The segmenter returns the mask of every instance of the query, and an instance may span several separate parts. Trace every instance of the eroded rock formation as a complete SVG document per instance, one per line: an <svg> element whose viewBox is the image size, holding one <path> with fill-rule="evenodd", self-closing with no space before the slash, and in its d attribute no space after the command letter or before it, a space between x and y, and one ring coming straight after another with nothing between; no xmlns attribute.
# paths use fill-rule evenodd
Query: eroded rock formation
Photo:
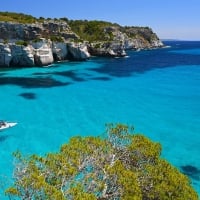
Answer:
<svg viewBox="0 0 200 200"><path fill-rule="evenodd" d="M59 61L67 59L76 60L85 60L93 56L100 56L121 57L126 55L125 49L146 49L162 47L163 43L159 39L155 33L148 27L124 27L117 25L111 25L103 28L104 39L95 41L84 41L80 42L81 37L74 33L66 21L43 20L43 23L39 22L28 24L9 22L0 22L0 66L44 66L52 64L55 61Z"/></svg>

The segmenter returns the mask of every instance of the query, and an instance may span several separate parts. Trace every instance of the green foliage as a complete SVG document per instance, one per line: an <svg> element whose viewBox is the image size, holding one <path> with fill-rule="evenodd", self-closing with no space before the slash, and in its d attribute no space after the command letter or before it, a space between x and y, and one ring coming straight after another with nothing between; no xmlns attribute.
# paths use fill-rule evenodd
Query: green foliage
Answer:
<svg viewBox="0 0 200 200"><path fill-rule="evenodd" d="M14 154L18 162L15 171L15 184L6 190L6 194L11 196L17 196L23 199L42 199L63 200L67 199L72 200L114 200L118 199L127 200L197 200L198 196L191 186L189 179L166 161L160 158L161 150L161 145L150 140L142 135L138 135L131 133L134 129L122 124L113 125L108 123L106 131L107 133L107 138L93 137L72 137L69 142L63 145L58 153L50 153L43 157L35 155L28 157L24 157L18 152Z"/></svg>
<svg viewBox="0 0 200 200"><path fill-rule="evenodd" d="M19 40L20 41L16 41L16 45L28 46L28 42L27 41Z"/></svg>
<svg viewBox="0 0 200 200"><path fill-rule="evenodd" d="M8 44L8 39L4 39L3 42L4 44Z"/></svg>
<svg viewBox="0 0 200 200"><path fill-rule="evenodd" d="M9 21L23 23L35 23L37 19L34 17L30 15L27 15L22 13L6 12L0 12L0 21Z"/></svg>
<svg viewBox="0 0 200 200"><path fill-rule="evenodd" d="M39 17L39 19L37 19L37 21L42 23L46 20L45 19L44 17Z"/></svg>
<svg viewBox="0 0 200 200"><path fill-rule="evenodd" d="M146 42L151 43L152 39L158 39L155 33L153 33L152 29L148 27L140 27L126 26L122 28L122 31L126 33L129 37L134 38L139 38Z"/></svg>
<svg viewBox="0 0 200 200"><path fill-rule="evenodd" d="M68 23L69 19L65 17L59 19L63 21L64 21Z"/></svg>
<svg viewBox="0 0 200 200"><path fill-rule="evenodd" d="M51 35L50 35L49 39L54 42L64 42L63 38L61 36Z"/></svg>
<svg viewBox="0 0 200 200"><path fill-rule="evenodd" d="M68 23L71 28L71 30L79 36L81 40L86 40L90 42L108 42L112 41L116 38L115 31L121 32L126 34L128 37L140 39L147 46L151 43L153 39L158 39L156 35L152 31L149 27L133 27L127 26L123 27L115 23L109 23L111 22L92 20L94 21L82 20L69 20L68 18L64 17L59 19L55 18L54 19L41 17L37 18L33 17L33 16L21 13L7 12L0 12L0 21L13 22L21 23L25 24L30 23L35 23L37 22L42 23L45 21L63 21ZM56 41L61 42L62 38L58 35L55 36L51 36L53 41Z"/></svg>
<svg viewBox="0 0 200 200"><path fill-rule="evenodd" d="M35 38L35 39L31 41L34 43L41 42L43 40L40 38Z"/></svg>
<svg viewBox="0 0 200 200"><path fill-rule="evenodd" d="M70 26L73 32L74 32L80 36L81 38L90 42L99 41L109 41L113 39L113 37L112 33L106 33L104 29L109 26L112 26L113 24L109 22L102 21L98 21L94 20L95 21L79 20L69 20L68 23ZM116 23L115 26L117 26Z"/></svg>

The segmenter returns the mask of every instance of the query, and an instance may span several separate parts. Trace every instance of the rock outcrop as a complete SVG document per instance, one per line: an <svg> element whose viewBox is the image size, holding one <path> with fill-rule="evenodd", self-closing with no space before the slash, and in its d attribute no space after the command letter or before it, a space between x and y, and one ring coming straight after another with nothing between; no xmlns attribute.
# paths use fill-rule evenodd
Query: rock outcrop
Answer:
<svg viewBox="0 0 200 200"><path fill-rule="evenodd" d="M33 49L32 46L25 46L12 44L10 45L9 46L9 47L11 51L11 58L10 62L8 66L10 65L15 66L33 66L35 64L34 61ZM6 54L3 55L7 56Z"/></svg>
<svg viewBox="0 0 200 200"><path fill-rule="evenodd" d="M112 41L114 42L101 42L91 43L88 47L90 54L95 56L99 56L116 57L121 57L126 56L126 53L123 45L122 42L116 41Z"/></svg>
<svg viewBox="0 0 200 200"><path fill-rule="evenodd" d="M8 44L0 44L0 66L9 66L10 64L11 58L12 58L11 54L11 50Z"/></svg>
<svg viewBox="0 0 200 200"><path fill-rule="evenodd" d="M35 65L40 66L46 66L52 64L54 62L52 48L52 42L50 40L42 39L42 40L38 42L32 43L32 47L34 48L34 59Z"/></svg>
<svg viewBox="0 0 200 200"><path fill-rule="evenodd" d="M66 59L75 60L86 60L91 56L98 56L121 57L126 56L125 50L130 49L149 49L162 47L163 43L159 39L155 33L149 27L123 27L117 24L113 24L108 22L88 21L80 21L61 20L44 20L42 21L32 17L35 21L32 23L6 22L0 22L0 66L44 66L52 64L55 61L61 61Z"/></svg>
<svg viewBox="0 0 200 200"><path fill-rule="evenodd" d="M52 42L52 47L53 57L55 61L61 61L66 59L68 54L67 44L62 42Z"/></svg>
<svg viewBox="0 0 200 200"><path fill-rule="evenodd" d="M89 58L90 57L90 53L88 51L87 45L83 43L77 43L71 42L73 43L69 43L68 46L67 44L69 53L69 58L73 60L85 60Z"/></svg>
<svg viewBox="0 0 200 200"><path fill-rule="evenodd" d="M56 22L58 21L49 20L51 21L45 21L42 23L37 22L33 24L25 24L10 22L0 22L0 39L3 41L13 41L22 40L26 41L35 40L41 38L49 38L62 37L62 38L67 40L72 39L78 39L79 37L73 32L71 30L69 26L66 22L62 21Z"/></svg>
<svg viewBox="0 0 200 200"><path fill-rule="evenodd" d="M163 46L163 44L156 35L150 28L146 27L147 28L137 27L129 27L113 26L109 26L105 28L104 29L104 38L107 34L108 37L108 41L104 42L105 41L99 42L94 42L89 45L89 51L91 55L100 56L121 57L125 56L126 54L125 50L132 49L147 49L158 48Z"/></svg>
<svg viewBox="0 0 200 200"><path fill-rule="evenodd" d="M12 44L14 43L8 44L0 44L0 66L35 66L33 65L40 66L46 66L51 64L55 61L59 61L68 59L75 60L80 60L80 61L88 59L90 55L87 49L87 45L86 44L82 44L70 43L68 44L59 42L59 43L52 42L43 38L41 40L37 42L33 42L27 46Z"/></svg>
<svg viewBox="0 0 200 200"><path fill-rule="evenodd" d="M130 49L145 49L158 48L163 46L163 44L159 39L155 33L148 27L127 27L115 26L111 26L113 27L108 27L104 29L106 34L107 33L114 35L113 36L113 40L116 41L120 41L122 45L125 50Z"/></svg>

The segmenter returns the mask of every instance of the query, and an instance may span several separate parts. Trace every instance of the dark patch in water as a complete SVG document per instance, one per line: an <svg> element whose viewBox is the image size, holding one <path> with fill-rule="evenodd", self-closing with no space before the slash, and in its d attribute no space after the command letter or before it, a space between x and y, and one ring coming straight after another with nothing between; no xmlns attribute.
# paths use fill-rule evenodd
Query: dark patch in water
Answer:
<svg viewBox="0 0 200 200"><path fill-rule="evenodd" d="M35 93L22 93L18 95L21 96L27 99L36 99L36 97Z"/></svg>
<svg viewBox="0 0 200 200"><path fill-rule="evenodd" d="M4 142L9 136L3 135L4 136L0 136L0 142Z"/></svg>
<svg viewBox="0 0 200 200"><path fill-rule="evenodd" d="M48 88L61 86L65 86L70 84L72 83L66 82L64 83L56 80L50 77L39 77L35 78L19 77L1 77L0 80L0 85L16 85L20 86L24 88Z"/></svg>
<svg viewBox="0 0 200 200"><path fill-rule="evenodd" d="M154 69L159 69L172 67L183 66L199 65L200 61L200 56L198 55L186 54L188 55L177 53L171 53L172 50L178 50L176 46L171 48L159 49L148 51L139 51L141 52L128 51L128 56L129 54L131 58L126 58L112 59L106 60L105 58L101 59L95 59L96 63L100 63L100 67L96 68L92 68L88 69L97 73L104 74L120 78L121 77L129 77L134 75L135 74L141 74ZM182 46L178 47L182 50L184 50ZM185 48L186 50L190 48L186 46Z"/></svg>
<svg viewBox="0 0 200 200"><path fill-rule="evenodd" d="M108 77L94 77L96 78L92 78L92 80L96 80L105 81L110 81L112 79Z"/></svg>
<svg viewBox="0 0 200 200"><path fill-rule="evenodd" d="M200 181L200 169L197 168L197 167L190 165L184 165L186 166L181 166L181 169L184 174L195 180Z"/></svg>
<svg viewBox="0 0 200 200"><path fill-rule="evenodd" d="M103 58L101 57L91 58L94 62L99 64L99 67L89 68L83 69L88 71L84 74L81 69L73 68L73 70L68 69L64 71L58 71L38 72L31 74L35 77L26 78L14 77L4 77L0 76L0 85L7 84L11 84L18 85L25 88L48 88L52 87L65 86L71 84L71 80L74 82L93 81L91 80L107 81L112 80L112 77L130 77L136 74L141 74L154 69L159 69L172 67L183 66L199 65L200 61L200 55L184 54L176 53L177 50L185 50L193 48L194 44L197 46L194 48L199 48L200 43L182 42L180 46L176 46L176 42L166 43L166 45L171 45L171 48L166 48L149 51L139 51L141 52L129 51L126 53L132 58L121 58L117 59L111 58ZM55 76L60 76L65 77L71 79L70 81L62 82L57 80L52 77ZM69 67L76 67L79 62L70 62ZM58 63L56 67L60 65ZM95 72L95 75L92 73Z"/></svg>
<svg viewBox="0 0 200 200"><path fill-rule="evenodd" d="M40 75L54 75L61 76L69 78L71 78L73 81L78 82L86 81L85 79L81 77L76 73L72 70L72 71L55 72L39 73L34 73L32 74L37 76Z"/></svg>
<svg viewBox="0 0 200 200"><path fill-rule="evenodd" d="M70 78L74 81L76 81L80 82L85 81L85 79L81 77L80 77L73 71L65 71L61 72L56 72L52 74L57 75L58 75Z"/></svg>
<svg viewBox="0 0 200 200"><path fill-rule="evenodd" d="M0 76L2 76L6 75L6 73L0 73Z"/></svg>

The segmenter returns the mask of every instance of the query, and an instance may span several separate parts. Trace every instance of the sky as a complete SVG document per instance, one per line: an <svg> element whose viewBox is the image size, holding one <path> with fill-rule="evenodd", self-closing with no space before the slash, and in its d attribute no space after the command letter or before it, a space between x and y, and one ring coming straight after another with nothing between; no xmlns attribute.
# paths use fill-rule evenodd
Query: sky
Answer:
<svg viewBox="0 0 200 200"><path fill-rule="evenodd" d="M66 17L70 19L102 20L129 26L147 26L152 28L159 38L164 39L196 40L200 40L200 0L1 0L0 7L0 11L18 12L33 15L34 17L57 18Z"/></svg>

